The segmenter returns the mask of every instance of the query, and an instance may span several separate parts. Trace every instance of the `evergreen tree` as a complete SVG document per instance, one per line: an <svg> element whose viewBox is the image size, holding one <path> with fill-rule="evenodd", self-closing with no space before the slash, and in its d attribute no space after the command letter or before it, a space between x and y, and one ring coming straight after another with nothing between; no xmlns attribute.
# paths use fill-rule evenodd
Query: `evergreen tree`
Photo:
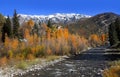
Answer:
<svg viewBox="0 0 120 77"><path fill-rule="evenodd" d="M20 24L19 25L19 20L16 10L14 11L13 20L13 34L14 38L17 37L19 37L18 31Z"/></svg>
<svg viewBox="0 0 120 77"><path fill-rule="evenodd" d="M33 36L36 32L37 35L38 31L38 27L37 23L35 23L32 30L32 31Z"/></svg>
<svg viewBox="0 0 120 77"><path fill-rule="evenodd" d="M52 28L52 25L50 20L49 18L47 25L49 28Z"/></svg>
<svg viewBox="0 0 120 77"><path fill-rule="evenodd" d="M6 24L5 22L2 28L2 37L1 38L2 42L5 42L5 38L6 28Z"/></svg>
<svg viewBox="0 0 120 77"><path fill-rule="evenodd" d="M6 20L5 18L6 22L6 24L5 22L2 28L2 41L5 42L5 35L6 33L8 37L12 37L11 22L9 17L9 15Z"/></svg>
<svg viewBox="0 0 120 77"><path fill-rule="evenodd" d="M5 22L5 18L1 13L0 16L0 33L1 33L3 26Z"/></svg>
<svg viewBox="0 0 120 77"><path fill-rule="evenodd" d="M117 44L119 40L117 34L116 27L115 23L111 23L109 26L109 38L110 44L111 46Z"/></svg>
<svg viewBox="0 0 120 77"><path fill-rule="evenodd" d="M115 21L116 30L119 41L120 41L120 18L117 18Z"/></svg>
<svg viewBox="0 0 120 77"><path fill-rule="evenodd" d="M9 15L6 20L6 30L8 37L12 37L12 30L11 21L9 17Z"/></svg>
<svg viewBox="0 0 120 77"><path fill-rule="evenodd" d="M0 26L3 26L5 22L5 18L1 13L0 15Z"/></svg>

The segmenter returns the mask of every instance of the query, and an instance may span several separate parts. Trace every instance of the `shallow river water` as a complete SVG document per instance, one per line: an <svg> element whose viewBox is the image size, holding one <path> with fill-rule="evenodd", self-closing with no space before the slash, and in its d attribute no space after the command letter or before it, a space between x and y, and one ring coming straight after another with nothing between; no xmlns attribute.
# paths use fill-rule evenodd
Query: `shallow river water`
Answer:
<svg viewBox="0 0 120 77"><path fill-rule="evenodd" d="M116 55L107 54L105 51L106 48L102 47L98 47L100 48L95 48L82 53L78 55L76 55L63 61L57 63L53 65L43 68L44 69L29 72L24 75L20 76L22 75L18 75L14 77L102 77L102 74L103 70L107 68L108 67L109 67L107 63L113 60L117 59Z"/></svg>

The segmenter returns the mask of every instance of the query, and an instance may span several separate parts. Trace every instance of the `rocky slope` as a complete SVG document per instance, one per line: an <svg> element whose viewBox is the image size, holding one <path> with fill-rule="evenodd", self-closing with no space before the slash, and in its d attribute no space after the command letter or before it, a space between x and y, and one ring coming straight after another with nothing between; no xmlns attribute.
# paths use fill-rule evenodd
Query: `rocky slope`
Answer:
<svg viewBox="0 0 120 77"><path fill-rule="evenodd" d="M68 24L69 31L73 33L77 33L81 35L86 35L87 36L94 33L98 33L99 34L108 32L108 26L113 22L114 22L117 17L120 17L119 15L114 13L108 12L109 13L104 13L93 16L89 18L83 19L71 24L72 23Z"/></svg>

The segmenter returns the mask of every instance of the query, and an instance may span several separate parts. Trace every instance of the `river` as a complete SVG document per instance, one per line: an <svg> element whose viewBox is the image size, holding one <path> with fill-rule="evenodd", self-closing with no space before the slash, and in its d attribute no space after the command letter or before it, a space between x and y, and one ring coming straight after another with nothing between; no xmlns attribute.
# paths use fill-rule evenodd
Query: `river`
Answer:
<svg viewBox="0 0 120 77"><path fill-rule="evenodd" d="M50 66L43 68L44 69L29 72L21 76L22 75L13 76L16 77L102 77L102 74L103 70L109 67L108 62L112 61L117 59L116 55L107 54L105 50L107 49L104 47L97 47L99 48L94 48L82 53L78 55L76 55L66 59L67 60L62 61Z"/></svg>

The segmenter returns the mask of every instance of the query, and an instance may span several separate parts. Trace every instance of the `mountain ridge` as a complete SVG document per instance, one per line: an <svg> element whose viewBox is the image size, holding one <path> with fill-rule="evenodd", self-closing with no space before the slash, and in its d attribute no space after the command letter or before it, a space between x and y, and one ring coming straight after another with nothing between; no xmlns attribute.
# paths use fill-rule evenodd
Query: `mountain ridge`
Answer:
<svg viewBox="0 0 120 77"><path fill-rule="evenodd" d="M38 21L42 22L46 22L45 23L49 20L50 20L54 23L63 23L64 24L70 22L74 22L80 19L85 18L89 18L92 16L88 15L81 14L73 13L54 13L56 14L46 15L30 15L22 14L18 14L20 21L21 22L27 21L31 19L36 22L40 22Z"/></svg>
<svg viewBox="0 0 120 77"><path fill-rule="evenodd" d="M78 22L68 24L68 28L71 33L75 33L76 35L76 33L80 35L85 36L88 38L89 35L94 34L100 34L107 33L108 32L108 28L111 23L115 21L115 19L120 17L120 15L110 12L108 12L104 13L98 14L89 18L81 20L76 21Z"/></svg>

